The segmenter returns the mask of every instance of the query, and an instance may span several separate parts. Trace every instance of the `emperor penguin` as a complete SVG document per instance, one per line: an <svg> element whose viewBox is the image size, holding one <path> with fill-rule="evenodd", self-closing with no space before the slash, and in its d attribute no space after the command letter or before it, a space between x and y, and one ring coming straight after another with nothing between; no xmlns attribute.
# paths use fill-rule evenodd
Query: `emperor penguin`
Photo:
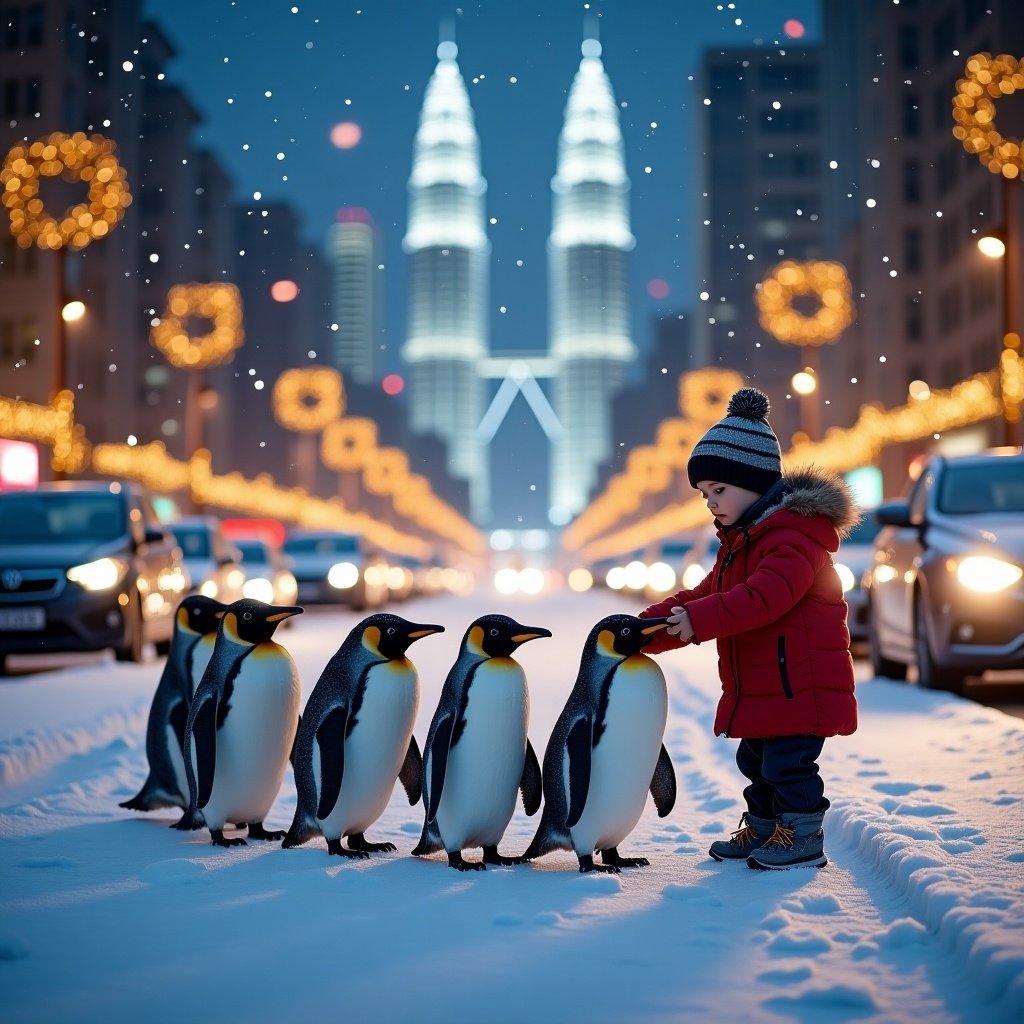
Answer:
<svg viewBox="0 0 1024 1024"><path fill-rule="evenodd" d="M372 852L396 850L394 843L368 843L364 831L382 815L398 777L413 805L421 796L421 755L412 731L419 703L419 680L415 666L405 656L410 645L421 638L444 631L444 626L414 623L392 613L375 613L359 622L328 662L306 704L299 727L293 760L297 797L295 817L282 845L296 847L321 832L327 840L328 853L348 857L366 857ZM340 841L348 836L347 849Z"/></svg>
<svg viewBox="0 0 1024 1024"><path fill-rule="evenodd" d="M149 713L146 736L146 753L150 772L141 790L134 796L118 805L132 810L145 811L174 806L185 808L188 804L188 787L182 752L187 720L196 684L209 659L218 625L227 605L197 593L183 599L176 610L171 644Z"/></svg>
<svg viewBox="0 0 1024 1024"><path fill-rule="evenodd" d="M500 856L497 847L512 816L518 789L528 816L538 811L542 790L540 765L528 737L529 697L524 670L511 656L523 642L553 635L547 629L522 625L506 615L490 614L478 618L468 627L457 659L446 678L427 736L421 778L426 813L421 838L412 854L423 855L445 849L450 866L461 871L484 869L486 864L504 865L520 863L522 858ZM482 862L464 862L461 850L479 845L483 848Z"/></svg>
<svg viewBox="0 0 1024 1024"><path fill-rule="evenodd" d="M226 839L223 833L225 822L246 822L250 839L283 839L284 832L267 832L262 823L278 793L296 734L300 697L298 670L288 652L271 639L280 622L303 611L301 607L269 605L253 599L242 599L228 606L220 622L213 653L194 696L186 726L183 750L190 800L183 816L173 827L186 831L207 827L216 846L246 845L243 838Z"/></svg>
<svg viewBox="0 0 1024 1024"><path fill-rule="evenodd" d="M620 857L617 847L637 825L649 790L661 818L670 813L676 798L676 776L663 742L667 713L667 691L664 676L654 661L642 653L643 646L670 622L667 618L641 619L625 613L602 618L592 629L586 641L576 682L554 727L545 752L543 783L545 804L538 830L522 859L531 860L558 848L575 850L580 872L601 871L618 872L621 868L648 865L648 859ZM594 864L594 851L601 851L602 865Z"/></svg>

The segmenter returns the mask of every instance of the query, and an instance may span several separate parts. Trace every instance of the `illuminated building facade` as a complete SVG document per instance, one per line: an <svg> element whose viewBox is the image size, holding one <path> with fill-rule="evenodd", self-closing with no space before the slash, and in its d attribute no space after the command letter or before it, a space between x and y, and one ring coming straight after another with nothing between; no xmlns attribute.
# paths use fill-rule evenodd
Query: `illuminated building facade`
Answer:
<svg viewBox="0 0 1024 1024"><path fill-rule="evenodd" d="M485 409L486 385L478 367L489 351L485 306L488 280L489 244L484 227L485 182L481 174L478 138L466 89L456 61L457 46L448 40L438 47L438 62L427 87L415 141L412 171L409 181L409 219L403 246L410 259L408 336L402 353L409 370L411 426L417 434L435 434L448 444L449 471L470 483L470 514L476 522L489 519L489 477L486 450L477 433Z"/></svg>
<svg viewBox="0 0 1024 1024"><path fill-rule="evenodd" d="M377 231L368 213L360 208L347 208L337 211L336 222L328 229L327 254L332 269L331 312L333 323L337 324L331 356L332 364L349 380L368 385L376 378L376 354L378 342L380 299L378 285Z"/></svg>
<svg viewBox="0 0 1024 1024"><path fill-rule="evenodd" d="M582 49L583 57L569 94L558 150L557 169L552 181L553 221L548 245L549 271L550 356L556 365L552 386L554 410L564 432L553 444L550 470L551 520L559 526L585 507L601 466L611 455L611 402L623 384L628 364L637 357L629 326L628 283L628 254L634 245L628 210L629 181L626 174L618 114L611 85L600 58L601 46L596 39L585 39Z"/></svg>

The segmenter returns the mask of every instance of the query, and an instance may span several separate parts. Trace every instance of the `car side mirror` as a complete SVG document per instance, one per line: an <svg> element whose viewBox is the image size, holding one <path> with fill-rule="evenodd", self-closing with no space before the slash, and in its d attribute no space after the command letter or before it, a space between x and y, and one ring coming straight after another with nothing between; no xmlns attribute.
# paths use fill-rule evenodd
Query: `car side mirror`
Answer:
<svg viewBox="0 0 1024 1024"><path fill-rule="evenodd" d="M892 526L904 528L919 525L911 522L908 502L900 500L883 503L874 510L874 519L882 526Z"/></svg>

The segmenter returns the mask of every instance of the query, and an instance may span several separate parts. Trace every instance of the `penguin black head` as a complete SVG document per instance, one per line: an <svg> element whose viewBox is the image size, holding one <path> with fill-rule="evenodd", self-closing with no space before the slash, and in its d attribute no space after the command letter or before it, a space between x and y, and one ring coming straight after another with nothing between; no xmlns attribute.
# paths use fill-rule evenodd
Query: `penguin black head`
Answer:
<svg viewBox="0 0 1024 1024"><path fill-rule="evenodd" d="M541 627L525 626L508 616L499 614L489 614L478 618L469 626L463 641L463 647L486 657L509 657L522 644L533 639L552 636L550 631Z"/></svg>
<svg viewBox="0 0 1024 1024"><path fill-rule="evenodd" d="M593 649L600 655L618 660L624 659L639 652L657 633L666 628L669 622L668 618L641 618L626 614L615 614L601 620L591 629L586 646Z"/></svg>
<svg viewBox="0 0 1024 1024"><path fill-rule="evenodd" d="M361 637L362 644L390 660L402 658L411 644L424 637L445 631L442 625L414 623L397 615L389 613L375 613L362 621L356 631Z"/></svg>
<svg viewBox="0 0 1024 1024"><path fill-rule="evenodd" d="M200 635L205 635L216 631L227 605L201 594L194 594L186 597L181 601L176 611L176 629Z"/></svg>
<svg viewBox="0 0 1024 1024"><path fill-rule="evenodd" d="M303 613L303 608L295 606L275 606L253 599L243 599L235 602L226 608L221 623L221 629L225 635L236 642L244 645L253 646L269 641L280 623L291 616Z"/></svg>

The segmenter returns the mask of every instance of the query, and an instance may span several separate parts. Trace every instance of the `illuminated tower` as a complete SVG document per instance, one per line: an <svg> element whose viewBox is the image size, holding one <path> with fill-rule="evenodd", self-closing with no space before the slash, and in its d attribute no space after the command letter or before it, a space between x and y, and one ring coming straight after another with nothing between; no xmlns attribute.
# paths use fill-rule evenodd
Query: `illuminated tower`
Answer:
<svg viewBox="0 0 1024 1024"><path fill-rule="evenodd" d="M337 211L336 222L328 229L327 248L332 273L331 300L332 319L339 326L333 336L332 363L345 377L369 386L375 379L375 356L378 344L379 312L377 241L376 229L367 211L359 208L347 208Z"/></svg>
<svg viewBox="0 0 1024 1024"><path fill-rule="evenodd" d="M448 444L450 473L469 482L471 516L481 524L489 518L489 483L485 448L476 433L484 412L487 385L478 368L489 349L485 312L489 251L484 222L485 183L480 171L479 145L469 100L456 60L457 46L448 40L438 45L438 64L428 84L420 116L409 183L409 221L403 244L410 262L408 335L402 354L409 368L411 423L416 434L436 434Z"/></svg>
<svg viewBox="0 0 1024 1024"><path fill-rule="evenodd" d="M570 91L558 149L557 172L552 181L553 219L549 244L550 355L558 366L553 382L553 406L565 434L553 444L551 467L551 520L559 526L585 507L600 464L610 456L612 400L622 385L628 364L637 357L629 326L627 254L634 246L627 206L629 182L625 172L622 137L613 92L600 58L601 44L590 37L582 45L583 58Z"/></svg>

